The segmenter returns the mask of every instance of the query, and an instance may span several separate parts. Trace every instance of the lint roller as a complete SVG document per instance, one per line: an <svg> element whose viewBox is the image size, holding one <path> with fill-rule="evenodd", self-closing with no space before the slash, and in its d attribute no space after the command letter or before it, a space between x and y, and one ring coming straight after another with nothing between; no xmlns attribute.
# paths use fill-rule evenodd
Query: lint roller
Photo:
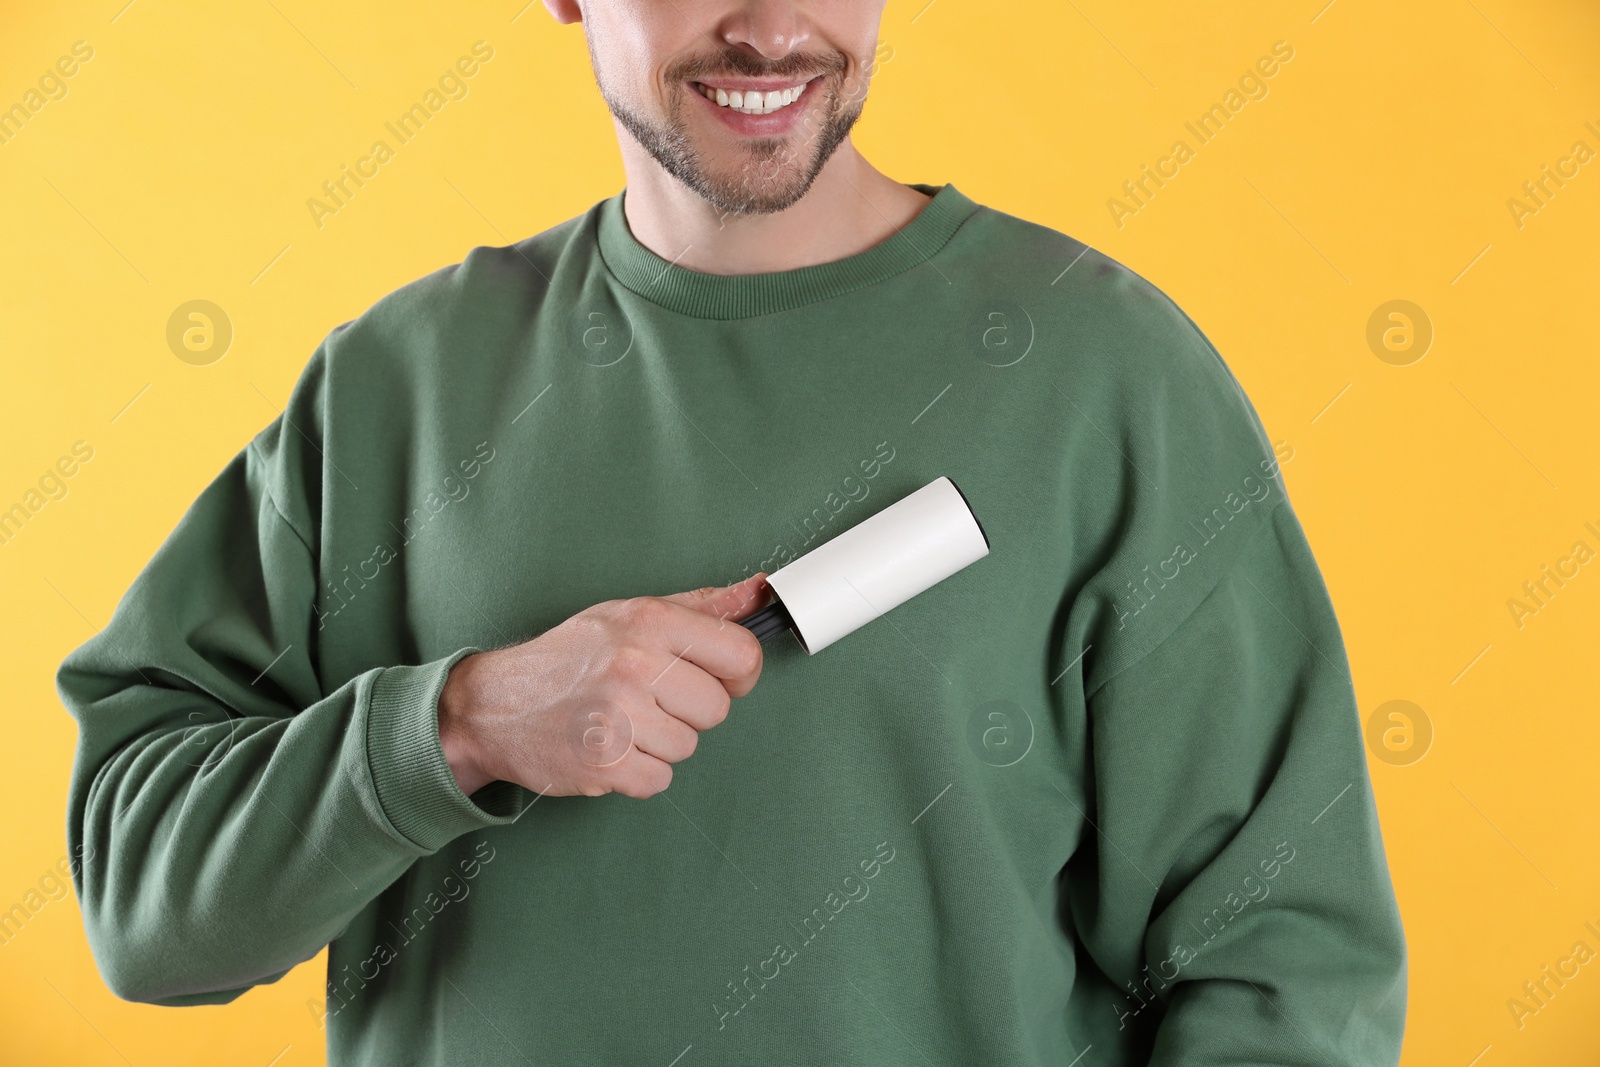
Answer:
<svg viewBox="0 0 1600 1067"><path fill-rule="evenodd" d="M962 493L948 477L940 477L767 576L774 598L770 604L740 622L764 642L790 628L810 656L988 554L988 539Z"/></svg>

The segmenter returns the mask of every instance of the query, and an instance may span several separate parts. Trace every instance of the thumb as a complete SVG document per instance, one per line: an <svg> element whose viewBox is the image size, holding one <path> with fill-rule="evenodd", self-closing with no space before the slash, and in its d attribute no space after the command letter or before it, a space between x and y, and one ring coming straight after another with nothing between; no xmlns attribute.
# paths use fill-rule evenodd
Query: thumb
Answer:
<svg viewBox="0 0 1600 1067"><path fill-rule="evenodd" d="M764 571L731 585L706 587L695 590L667 595L663 599L715 617L723 617L737 621L759 610L767 601L769 592Z"/></svg>

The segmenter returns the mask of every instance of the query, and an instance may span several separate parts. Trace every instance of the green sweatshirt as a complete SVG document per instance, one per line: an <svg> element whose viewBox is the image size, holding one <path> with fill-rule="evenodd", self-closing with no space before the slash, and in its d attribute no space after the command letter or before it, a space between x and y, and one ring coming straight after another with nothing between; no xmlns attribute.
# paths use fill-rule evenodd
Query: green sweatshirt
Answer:
<svg viewBox="0 0 1600 1067"><path fill-rule="evenodd" d="M633 239L618 194L542 234L469 255L393 292L319 344L285 407L201 493L96 635L61 663L57 688L80 727L67 824L78 895L97 965L119 997L167 1005L222 1004L331 947L323 1008L331 1064L640 1064L1377 1065L1397 1062L1405 1004L1405 953L1339 624L1259 416L1214 348L1172 301L1125 267L1058 232L977 204L952 186L914 185L932 198L911 223L870 250L824 264L762 275L715 276L674 265ZM767 645L761 679L655 797L544 797L505 781L464 796L440 751L436 704L449 667L466 654L532 638L596 602L720 585L779 567L943 474L959 485L991 541L990 555L811 657L788 634Z"/></svg>

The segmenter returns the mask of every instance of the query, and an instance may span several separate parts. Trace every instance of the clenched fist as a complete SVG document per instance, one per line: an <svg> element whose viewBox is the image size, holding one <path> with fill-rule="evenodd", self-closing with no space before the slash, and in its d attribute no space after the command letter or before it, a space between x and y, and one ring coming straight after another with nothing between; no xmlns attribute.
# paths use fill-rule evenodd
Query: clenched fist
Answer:
<svg viewBox="0 0 1600 1067"><path fill-rule="evenodd" d="M738 622L763 606L770 591L763 571L739 583L663 596L612 600L590 607L528 642L468 656L453 665L438 703L441 744L459 786L469 795L491 781L508 780L548 796L601 795L612 791L642 799L664 790L672 779L672 766L695 752L699 733L724 721L733 698L748 694L756 684L763 662L761 643Z"/></svg>

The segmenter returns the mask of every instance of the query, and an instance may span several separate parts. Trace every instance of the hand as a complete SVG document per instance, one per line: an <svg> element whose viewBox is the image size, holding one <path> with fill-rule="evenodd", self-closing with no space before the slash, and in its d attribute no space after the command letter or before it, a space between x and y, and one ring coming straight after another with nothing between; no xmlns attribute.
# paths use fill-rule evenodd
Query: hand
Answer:
<svg viewBox="0 0 1600 1067"><path fill-rule="evenodd" d="M548 796L599 795L615 791L641 800L668 788L674 764L694 753L700 733L724 721L733 699L753 690L763 665L762 646L738 621L764 606L770 590L761 571L740 583L663 596L612 600L590 607L528 642L464 657L452 667L438 703L442 750L462 790L469 795L491 781L508 780Z"/></svg>

